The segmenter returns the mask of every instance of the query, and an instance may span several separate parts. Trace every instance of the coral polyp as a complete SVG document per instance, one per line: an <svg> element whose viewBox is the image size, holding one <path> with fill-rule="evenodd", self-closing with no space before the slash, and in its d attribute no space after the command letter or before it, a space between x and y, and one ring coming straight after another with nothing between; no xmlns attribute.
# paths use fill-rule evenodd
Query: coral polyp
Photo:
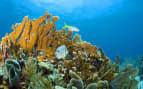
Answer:
<svg viewBox="0 0 143 89"><path fill-rule="evenodd" d="M15 78L19 79L17 86L11 81L7 81L3 78L6 76L13 76L8 73L8 75L3 75L3 77L0 81L4 81L8 83L4 85L10 88L15 87L19 89L59 89L59 87L65 89L137 89L137 82L135 78L138 72L138 69L133 69L131 65L129 65L123 70L119 70L118 55L115 64L106 56L101 48L97 47L86 41L82 41L80 35L76 34L73 38L72 35L72 30L63 28L63 29L58 31L55 24L59 18L58 16L52 16L46 12L44 16L42 16L37 19L32 20L27 17L28 16L24 17L23 22L12 26L13 32L9 34L2 38L1 42L0 55L1 64L3 64L9 60L14 60L18 62L21 68L20 73L15 72L15 74L20 75ZM18 66L13 64L12 68L14 69ZM51 20L52 17L52 22Z"/></svg>

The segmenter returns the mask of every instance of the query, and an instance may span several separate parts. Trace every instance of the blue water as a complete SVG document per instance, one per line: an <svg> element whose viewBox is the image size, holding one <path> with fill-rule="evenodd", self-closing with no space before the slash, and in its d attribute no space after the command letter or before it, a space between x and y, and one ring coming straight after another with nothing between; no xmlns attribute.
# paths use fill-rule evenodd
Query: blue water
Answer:
<svg viewBox="0 0 143 89"><path fill-rule="evenodd" d="M8 33L12 32L11 26L13 24L21 22L24 16L28 16L32 19L37 18L44 15L45 11L47 11L53 15L59 16L60 18L57 23L57 29L59 30L65 25L62 23L66 22L69 25L75 26L80 29L80 32L78 32L82 37L83 40L90 42L93 44L103 48L104 51L107 56L114 60L116 56L116 54L118 54L122 57L129 56L135 57L135 56L143 54L143 0L1 0L0 3L0 32L0 37L2 37L6 34L4 33Z"/></svg>

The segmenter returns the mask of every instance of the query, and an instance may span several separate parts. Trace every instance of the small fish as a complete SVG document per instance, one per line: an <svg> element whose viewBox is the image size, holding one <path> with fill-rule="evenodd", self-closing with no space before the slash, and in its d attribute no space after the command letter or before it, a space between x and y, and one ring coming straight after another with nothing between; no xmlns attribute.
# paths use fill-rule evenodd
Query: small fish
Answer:
<svg viewBox="0 0 143 89"><path fill-rule="evenodd" d="M62 28L67 28L73 31L78 32L79 32L79 29L78 28L73 26L68 26L65 22L64 24L66 25Z"/></svg>
<svg viewBox="0 0 143 89"><path fill-rule="evenodd" d="M56 58L61 59L65 59L66 55L67 57L68 51L65 45L62 45L56 49L55 54Z"/></svg>

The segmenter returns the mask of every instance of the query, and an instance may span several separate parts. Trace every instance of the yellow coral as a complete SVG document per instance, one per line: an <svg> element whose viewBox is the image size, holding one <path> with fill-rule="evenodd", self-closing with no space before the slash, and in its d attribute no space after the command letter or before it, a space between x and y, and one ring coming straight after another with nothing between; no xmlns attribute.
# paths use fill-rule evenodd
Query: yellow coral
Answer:
<svg viewBox="0 0 143 89"><path fill-rule="evenodd" d="M50 13L49 15L47 11L43 17L39 17L39 19L31 20L28 19L28 16L24 17L23 22L12 26L13 32L8 36L7 34L2 40L2 45L7 44L11 44L18 45L25 50L29 52L30 55L36 45L36 47L37 51L38 49L42 50L41 49L45 51L47 56L54 56L54 53L57 47L64 44L69 48L70 45L68 45L73 43L71 42L72 36L71 38L72 31L70 30L69 29L67 34L64 28L60 31L56 31L56 27L55 25L56 21L60 18L57 16L53 16L52 18L53 22L50 21L51 15ZM10 47L12 45L9 45L9 49ZM3 49L5 49L4 47Z"/></svg>

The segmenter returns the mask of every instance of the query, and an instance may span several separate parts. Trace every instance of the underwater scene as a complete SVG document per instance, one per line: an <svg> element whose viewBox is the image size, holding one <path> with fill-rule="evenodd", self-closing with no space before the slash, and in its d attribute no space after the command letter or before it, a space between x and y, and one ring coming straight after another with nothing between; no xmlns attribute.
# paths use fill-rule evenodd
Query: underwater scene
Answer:
<svg viewBox="0 0 143 89"><path fill-rule="evenodd" d="M1 12L0 17L0 26L1 30L0 35L0 89L143 89L143 0L0 0L0 8Z"/></svg>

